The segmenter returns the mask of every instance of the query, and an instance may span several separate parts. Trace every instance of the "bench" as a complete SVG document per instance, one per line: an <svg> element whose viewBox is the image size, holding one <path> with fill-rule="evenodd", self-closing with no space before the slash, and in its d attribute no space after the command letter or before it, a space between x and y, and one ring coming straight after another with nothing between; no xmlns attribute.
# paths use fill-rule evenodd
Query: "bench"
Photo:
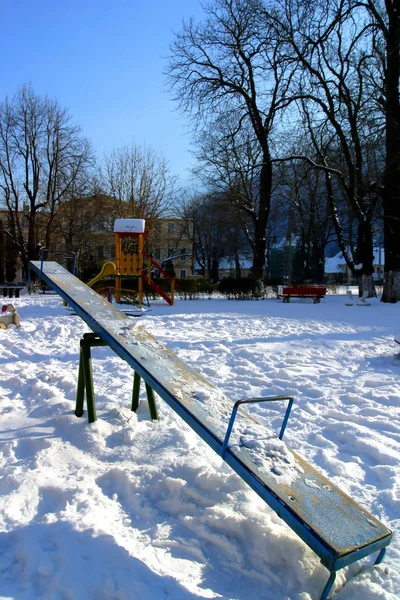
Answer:
<svg viewBox="0 0 400 600"><path fill-rule="evenodd" d="M293 401L289 396L244 399L234 403L193 369L123 313L55 262L31 262L31 268L51 286L82 318L92 330L81 342L81 355L75 416L82 416L85 392L89 418L92 422L96 417L90 355L90 348L99 345L108 345L135 370L131 410L137 409L139 395L138 388L141 379L145 381L152 418L156 418L154 391L170 406L299 536L319 557L321 562L329 570L329 578L322 592L321 600L326 600L334 584L337 571L373 553L378 552L375 564L381 562L392 537L392 532L376 518L336 486L282 441ZM266 437L266 430L248 412L239 409L244 404L262 403L267 406L272 402L283 402L287 405L278 441Z"/></svg>
<svg viewBox="0 0 400 600"><path fill-rule="evenodd" d="M326 287L322 285L305 285L303 286L289 286L283 287L280 295L282 298L283 302L289 303L291 297L302 298L313 298L313 303L319 303L321 298L325 298L326 294Z"/></svg>
<svg viewBox="0 0 400 600"><path fill-rule="evenodd" d="M3 297L7 297L11 298L15 296L15 298L19 298L21 289L22 289L26 286L14 284L1 284L0 286L1 292Z"/></svg>

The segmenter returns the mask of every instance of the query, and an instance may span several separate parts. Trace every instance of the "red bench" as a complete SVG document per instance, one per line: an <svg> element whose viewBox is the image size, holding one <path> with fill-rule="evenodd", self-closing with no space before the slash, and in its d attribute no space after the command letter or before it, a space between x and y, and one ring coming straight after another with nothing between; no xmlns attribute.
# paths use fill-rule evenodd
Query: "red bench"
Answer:
<svg viewBox="0 0 400 600"><path fill-rule="evenodd" d="M283 287L281 295L283 302L289 302L291 297L306 298L313 298L313 303L319 303L321 298L325 298L326 292L326 287L322 285L306 285L302 286Z"/></svg>

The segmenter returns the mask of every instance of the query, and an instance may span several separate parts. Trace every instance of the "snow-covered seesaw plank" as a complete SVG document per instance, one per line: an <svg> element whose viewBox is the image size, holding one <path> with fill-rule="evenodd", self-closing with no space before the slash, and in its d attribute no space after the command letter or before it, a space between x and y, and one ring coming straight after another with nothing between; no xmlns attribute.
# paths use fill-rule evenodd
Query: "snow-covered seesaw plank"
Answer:
<svg viewBox="0 0 400 600"><path fill-rule="evenodd" d="M320 600L326 599L333 584L336 571L374 552L379 551L377 562L382 560L385 549L391 541L391 531L298 455L289 449L281 440L274 438L251 416L241 409L235 422L227 445L227 433L234 405L229 398L121 311L74 276L56 262L36 261L31 263L31 268L67 302L95 333L138 373L153 390L193 428L195 432L217 452L315 552L331 573Z"/></svg>

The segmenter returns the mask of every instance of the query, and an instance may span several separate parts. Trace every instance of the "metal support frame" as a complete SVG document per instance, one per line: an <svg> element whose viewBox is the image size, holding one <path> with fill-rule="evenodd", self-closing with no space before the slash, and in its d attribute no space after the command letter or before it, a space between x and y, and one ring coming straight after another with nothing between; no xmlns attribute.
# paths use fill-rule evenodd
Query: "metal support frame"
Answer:
<svg viewBox="0 0 400 600"><path fill-rule="evenodd" d="M282 440L288 421L293 403L293 397L287 396L276 396L274 397L266 397L250 398L236 401L233 408L229 422L227 430L221 451L221 457L223 458L226 452L236 416L238 410L240 405L245 404L249 404L267 402L279 401L283 401L288 400L288 404L283 421L279 435L279 439Z"/></svg>
<svg viewBox="0 0 400 600"><path fill-rule="evenodd" d="M108 346L107 342L104 342L96 333L86 333L80 341L80 356L78 376L75 415L80 418L83 414L84 408L85 392L86 396L88 419L90 424L96 420L96 415L95 400L91 359L91 347ZM147 397L149 405L150 415L152 420L159 420L154 391L146 382L145 384ZM140 401L139 399L141 378L135 370L134 376L131 410L136 412Z"/></svg>
<svg viewBox="0 0 400 600"><path fill-rule="evenodd" d="M328 597L332 590L333 586L335 582L336 576L338 569L332 569L328 580L322 592L320 600L328 600ZM382 562L386 552L386 548L381 548L373 566L378 565Z"/></svg>
<svg viewBox="0 0 400 600"><path fill-rule="evenodd" d="M330 576L326 584L322 593L321 598L320 600L327 600L328 596L330 593L335 582L336 576L336 572L337 571L333 570L330 572Z"/></svg>
<svg viewBox="0 0 400 600"><path fill-rule="evenodd" d="M337 569L332 569L330 572L330 576L323 590L320 600L327 600L335 582L337 571ZM386 551L386 547L380 550L376 559L373 566L375 566L381 563L385 555Z"/></svg>

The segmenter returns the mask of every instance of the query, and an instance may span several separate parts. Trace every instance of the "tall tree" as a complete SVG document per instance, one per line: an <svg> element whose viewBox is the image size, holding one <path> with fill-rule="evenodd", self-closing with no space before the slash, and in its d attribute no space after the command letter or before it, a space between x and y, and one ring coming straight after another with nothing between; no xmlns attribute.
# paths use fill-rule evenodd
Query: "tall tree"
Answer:
<svg viewBox="0 0 400 600"><path fill-rule="evenodd" d="M241 260L249 246L244 235L237 212L229 199L229 193L218 193L214 191L208 193L198 194L188 199L184 204L184 218L189 219L193 225L193 246L196 262L200 267L203 274L208 276L210 280L217 281L219 277L219 267L221 259L226 259L235 264L236 277L241 277Z"/></svg>
<svg viewBox="0 0 400 600"><path fill-rule="evenodd" d="M259 241L257 237L260 232L258 227L260 168L262 161L260 148L251 129L243 126L237 130L232 122L220 121L211 125L207 130L202 131L195 142L196 148L194 152L199 165L195 172L201 183L209 190L210 204L214 211L220 212L235 230L235 238L237 248L235 260L238 262L240 252L238 246L239 242L245 251L250 246L253 257L253 265L257 262L259 249ZM228 245L233 248L236 244ZM223 210L218 210L219 205Z"/></svg>
<svg viewBox="0 0 400 600"><path fill-rule="evenodd" d="M215 0L205 7L207 18L205 22L196 25L193 20L185 23L172 46L168 77L180 108L193 116L195 125L200 128L216 121L233 123L231 138L239 135L243 128L250 129L260 151L260 163L257 194L253 200L254 222L254 248L253 275L261 281L265 262L266 240L266 229L269 213L273 178L270 139L279 112L285 104L288 75L285 63L280 60L276 33L263 18L263 0Z"/></svg>
<svg viewBox="0 0 400 600"><path fill-rule="evenodd" d="M371 166L377 163L371 159L371 153L378 147L370 142L379 137L381 125L373 89L370 84L368 73L370 56L366 48L369 33L358 20L359 14L354 12L352 0L316 0L304 3L297 0L283 0L280 14L266 13L266 19L277 22L277 29L286 43L288 61L291 57L300 65L293 83L293 97L298 99L300 115L304 116L315 150L316 162L326 173L329 199L333 202L332 213L335 219L337 214L329 178L333 176L339 181L342 191L357 222L358 230L356 244L352 252L342 246L343 252L354 275L359 277L360 292L366 291L374 296L373 271L373 222L379 198L375 184L377 173ZM344 243L344 235L339 230L339 220L335 222L339 241ZM311 4L313 11L310 15Z"/></svg>
<svg viewBox="0 0 400 600"><path fill-rule="evenodd" d="M176 177L172 174L164 157L149 147L133 144L113 150L105 156L100 176L100 184L103 192L110 198L114 212L119 218L137 218L146 220L146 230L150 236L155 222L164 214L168 213L172 205L176 191Z"/></svg>
<svg viewBox="0 0 400 600"><path fill-rule="evenodd" d="M5 235L3 221L0 217L0 283L3 283L5 279L5 266L6 262L5 243Z"/></svg>
<svg viewBox="0 0 400 600"><path fill-rule="evenodd" d="M367 13L369 20L366 26L371 32L371 52L381 67L381 77L379 77L379 67L372 70L371 79L375 86L377 98L384 116L385 126L385 166L383 180L383 188L381 192L383 202L384 222L385 274L382 301L387 302L395 302L400 299L400 246L398 241L400 234L400 102L399 95L400 73L400 0L363 0L355 2L355 7L364 9Z"/></svg>
<svg viewBox="0 0 400 600"><path fill-rule="evenodd" d="M8 211L9 216L7 234L12 240L26 270L28 261L37 257L39 216L50 226L59 205L66 198L77 177L86 166L91 159L90 144L82 137L80 128L73 123L68 111L61 108L56 100L38 96L30 86L22 86L10 102L7 98L0 106L0 189L2 193L2 200ZM25 217L28 221L28 240L24 239L22 221Z"/></svg>
<svg viewBox="0 0 400 600"><path fill-rule="evenodd" d="M286 213L288 223L294 218L296 230L296 248L302 264L305 279L320 283L323 281L324 273L325 253L328 243L334 239L334 235L331 210L327 199L324 175L321 170L315 169L305 161L297 160L290 163L284 162L281 166L279 179L280 183L277 189L277 196ZM298 149L304 148L304 141L297 138L294 141ZM302 154L308 154L305 150Z"/></svg>

